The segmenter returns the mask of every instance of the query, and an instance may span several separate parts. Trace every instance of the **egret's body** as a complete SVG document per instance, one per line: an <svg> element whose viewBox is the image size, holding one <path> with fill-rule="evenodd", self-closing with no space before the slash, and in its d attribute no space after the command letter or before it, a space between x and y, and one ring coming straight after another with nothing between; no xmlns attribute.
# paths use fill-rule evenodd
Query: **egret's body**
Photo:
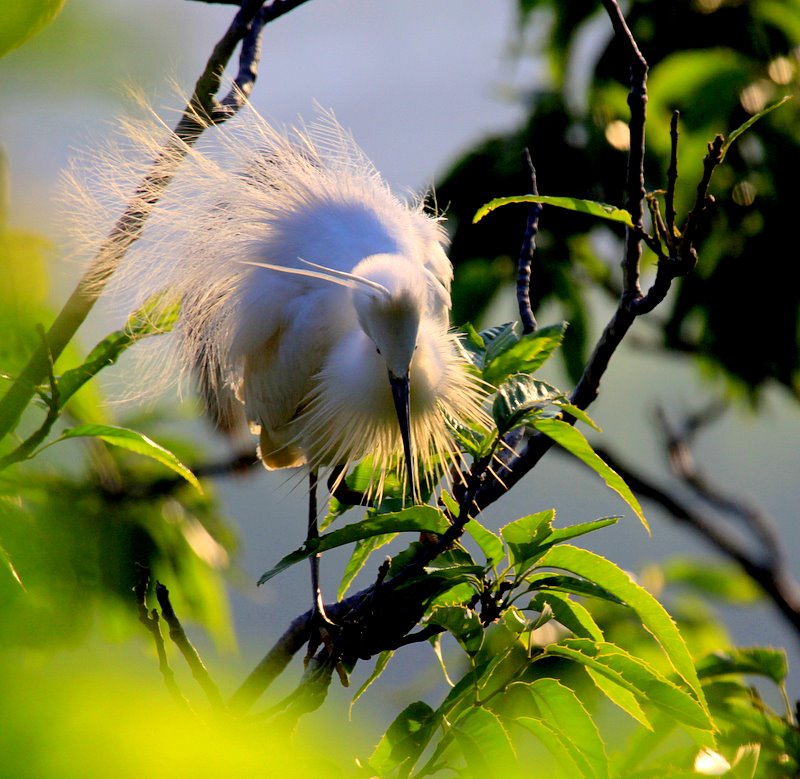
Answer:
<svg viewBox="0 0 800 779"><path fill-rule="evenodd" d="M451 432L452 422L482 421L481 392L448 326L452 269L444 250L445 234L438 219L396 198L347 133L330 116L290 136L273 130L251 109L237 119L238 129L213 130L226 152L221 159L204 149L191 149L166 201L151 216L155 238L136 250L120 272L123 282L138 289L141 298L165 288L180 296L183 305L177 331L184 366L197 373L208 406L222 426L232 428L245 419L259 436L261 459L268 468L347 466L372 453L378 470L369 491L379 495L388 466L415 471L433 459L441 471L458 456ZM135 139L150 144L145 133Z"/></svg>

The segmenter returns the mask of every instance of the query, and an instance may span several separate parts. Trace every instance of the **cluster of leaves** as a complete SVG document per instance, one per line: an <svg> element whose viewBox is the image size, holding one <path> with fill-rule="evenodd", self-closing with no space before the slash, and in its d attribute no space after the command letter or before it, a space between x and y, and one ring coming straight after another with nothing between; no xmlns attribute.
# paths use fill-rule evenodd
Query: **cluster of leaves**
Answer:
<svg viewBox="0 0 800 779"><path fill-rule="evenodd" d="M231 636L222 576L234 546L233 535L220 518L213 499L174 452L187 456L192 449L184 440L168 440L169 449L137 431L113 424L95 377L139 340L169 330L177 317L177 307L153 317L152 304L133 314L122 328L107 335L85 356L73 342L38 391L16 434L7 436L0 444L0 591L3 644L51 646L78 641L90 630L96 611L86 605L96 603L109 624L122 625L116 614L136 615L130 591L145 568L177 584L182 610L202 620L219 639ZM4 259L4 283L0 292L0 355L3 385L18 373L31 351L41 343L36 326L54 317L46 303L46 244L37 236L0 227L0 254Z"/></svg>
<svg viewBox="0 0 800 779"><path fill-rule="evenodd" d="M448 223L453 231L450 255L455 265L454 315L458 323L474 317L489 298L487 293L513 281L525 215L515 209L499 213L490 224L471 225L474 212L498 193L528 192L530 184L522 159L523 148L530 148L541 192L611 203L623 203L625 156L624 136L615 140L613 128L625 128L629 61L608 28L591 30L597 3L560 3L549 0L518 0L520 47L528 30L549 30L536 38L545 41L550 83L522 96L529 114L518 129L483 142L467 153L437 184L437 199L448 204ZM768 380L777 380L797 395L800 369L796 339L800 294L795 286L773 283L782 276L785 247L792 245L794 171L800 141L797 101L759 123L731 152L715 179L716 204L707 230L698 239L698 270L676 282L662 330L653 334L663 348L697 355L704 364L755 396ZM780 96L797 93L798 0L755 3L686 0L664 3L646 1L631 4L625 16L650 66L645 176L647 189L660 188L670 155L669 123L672 110L681 110L681 169L675 207L683 213L690 204L708 139L739 125ZM609 236L621 235L621 225L601 225L589 217L549 208L541 222L531 287L533 307L558 301L571 325L563 352L570 374L577 381L591 340L589 296L599 288L617 296L616 271L603 249ZM759 312L761 326L773 336L757 353L740 348L742 300L770 300ZM585 92L576 93L576 84L586 83Z"/></svg>
<svg viewBox="0 0 800 779"><path fill-rule="evenodd" d="M555 528L555 511L547 510L513 521L495 533L473 517L464 524L465 535L398 588L397 596L413 601L404 631L410 632L416 622L438 656L451 689L436 709L422 700L411 704L397 717L363 765L367 775L423 777L447 769L482 777L522 775L527 760L549 761L548 774L568 777L657 776L702 775L703 760L727 761L732 776L790 776L800 764L800 736L791 722L758 703L737 674L758 673L782 686L787 672L784 653L772 650L740 650L695 661L673 620L654 596L614 563L568 542L617 523L618 516ZM582 434L561 418L566 414L594 424L552 385L531 376L560 345L566 328L559 324L519 338L510 324L478 333L468 326L463 343L481 377L496 386L492 407L496 429L457 430L465 450L478 462L493 455L500 436L522 425L541 431L586 463L644 519L634 497L619 477L595 454ZM340 546L355 544L339 588L342 599L372 553L407 531L433 537L444 535L461 514L459 504L444 490L438 504L396 510L403 497L398 479L380 505L369 509L364 519L324 533L285 557L261 577L263 583L296 562ZM630 647L608 638L593 615L594 603L628 614L638 630ZM426 548L424 539L393 555L386 574L388 584ZM354 694L353 703L379 678L397 649L383 648L372 673ZM460 649L461 661L445 663L442 637L449 634ZM352 488L370 478L368 462L348 477ZM360 657L367 658L379 647L368 634L362 640ZM338 504L327 519L328 524L348 510ZM627 728L609 710L615 708L629 716ZM736 711L748 709L746 720L737 721ZM345 658L350 671L358 658Z"/></svg>

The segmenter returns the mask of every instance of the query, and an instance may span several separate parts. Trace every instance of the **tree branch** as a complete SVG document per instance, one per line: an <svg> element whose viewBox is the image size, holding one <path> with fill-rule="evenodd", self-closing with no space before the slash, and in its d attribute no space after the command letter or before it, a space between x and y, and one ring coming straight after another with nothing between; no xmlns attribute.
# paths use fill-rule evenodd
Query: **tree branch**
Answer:
<svg viewBox="0 0 800 779"><path fill-rule="evenodd" d="M542 208L541 203L531 203L528 212L526 227L517 265L516 291L519 312L524 334L530 334L536 330L537 324L531 308L530 296L531 266L535 248L535 241L538 230L538 223ZM531 176L531 194L538 195L536 174L529 151L526 147L524 153Z"/></svg>
<svg viewBox="0 0 800 779"><path fill-rule="evenodd" d="M677 521L684 524L699 534L726 556L738 563L749 577L759 585L800 638L800 585L793 578L782 560L760 557L751 552L748 540L740 536L711 516L684 503L661 487L641 475L606 449L595 447L595 451L621 476L632 490L640 497L657 503Z"/></svg>
<svg viewBox="0 0 800 779"><path fill-rule="evenodd" d="M199 654L187 636L180 621L171 604L167 587L158 581L156 587L156 594L163 616L169 627L169 635L180 651L189 666L193 676L204 691L209 701L214 708L221 711L225 709L225 704L217 687L211 678Z"/></svg>

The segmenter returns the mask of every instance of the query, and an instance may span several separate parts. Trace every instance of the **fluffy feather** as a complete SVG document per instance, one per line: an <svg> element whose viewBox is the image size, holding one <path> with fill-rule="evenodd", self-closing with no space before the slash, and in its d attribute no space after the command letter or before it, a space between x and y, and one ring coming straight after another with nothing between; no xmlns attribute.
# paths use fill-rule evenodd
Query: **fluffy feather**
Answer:
<svg viewBox="0 0 800 779"><path fill-rule="evenodd" d="M209 408L219 424L231 428L246 418L260 438L260 454L267 467L350 465L371 452L384 470L376 475L373 492L381 492L386 468L399 464L403 470L401 437L387 374L410 376L412 449L417 463L434 459L440 471L460 457L451 433L451 422L485 422L481 391L448 327L452 270L444 250L446 237L440 220L425 213L421 202L406 203L395 196L346 131L327 113L310 125L283 132L272 128L248 105L234 121L209 131L197 147L180 149L187 157L149 220L144 237L131 250L113 280L135 306L165 289L182 303L182 314L175 333L181 370L196 375ZM85 167L67 180L83 241L91 240L85 218L109 207L89 194L94 191L123 198L142 174L137 162L161 155L164 136L154 125L127 124L131 146L92 169L95 187L84 187Z"/></svg>

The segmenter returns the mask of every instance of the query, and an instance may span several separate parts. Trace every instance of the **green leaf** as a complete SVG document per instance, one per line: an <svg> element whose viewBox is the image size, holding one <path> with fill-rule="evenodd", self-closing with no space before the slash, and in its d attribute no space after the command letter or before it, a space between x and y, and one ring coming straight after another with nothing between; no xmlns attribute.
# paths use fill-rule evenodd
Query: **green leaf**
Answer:
<svg viewBox="0 0 800 779"><path fill-rule="evenodd" d="M526 203L539 203L588 214L606 220L624 224L629 227L633 226L631 214L623 209L599 202L570 197L529 195L496 198L482 206L476 213L473 219L473 224L478 222L495 209L509 204Z"/></svg>
<svg viewBox="0 0 800 779"><path fill-rule="evenodd" d="M649 731L655 730L649 718L642 708L633 692L617 683L610 678L586 666L586 671L598 690L604 694L609 700L634 719Z"/></svg>
<svg viewBox="0 0 800 779"><path fill-rule="evenodd" d="M383 536L400 532L422 532L443 534L450 526L442 512L433 506L417 505L396 513L369 517L306 542L302 547L285 556L272 568L263 574L258 581L259 586L292 565L312 556L349 543L376 536Z"/></svg>
<svg viewBox="0 0 800 779"><path fill-rule="evenodd" d="M588 597L592 597L618 604L622 603L619 598L597 584L584 579L562 574L538 572L528 575L525 579L529 586L529 591L541 590L563 592Z"/></svg>
<svg viewBox="0 0 800 779"><path fill-rule="evenodd" d="M475 519L470 519L465 526L466 533L474 540L486 557L488 565L493 566L497 565L505 556L505 549L502 540L496 535L486 528Z"/></svg>
<svg viewBox="0 0 800 779"><path fill-rule="evenodd" d="M484 344L486 349L485 362L488 363L494 360L517 343L519 339L515 331L515 322L510 322L481 331L480 337Z"/></svg>
<svg viewBox="0 0 800 779"><path fill-rule="evenodd" d="M501 528L501 534L509 548L509 558L519 574L552 546L614 524L618 521L618 517L603 518L585 523L581 523L563 528L553 528L552 523L555 517L555 513L553 509L521 518Z"/></svg>
<svg viewBox="0 0 800 779"><path fill-rule="evenodd" d="M589 638L598 641L603 641L604 637L602 631L584 606L565 595L554 592L539 592L532 600L529 608L542 612L549 605L556 620L570 631L577 637Z"/></svg>
<svg viewBox="0 0 800 779"><path fill-rule="evenodd" d="M551 525L555 515L555 511L551 509L521 518L501 528L500 532L508 547L510 561L519 574L544 552L543 542L551 536Z"/></svg>
<svg viewBox="0 0 800 779"><path fill-rule="evenodd" d="M514 748L507 732L497 715L483 707L477 707L470 710L453 724L452 734L464 757L468 768L469 775L477 779L507 779L508 775L515 776L520 771Z"/></svg>
<svg viewBox="0 0 800 779"><path fill-rule="evenodd" d="M567 413L571 415L576 419L591 427L598 432L602 432L602 430L598 424L583 410L573 404L563 400L554 400L554 404Z"/></svg>
<svg viewBox="0 0 800 779"><path fill-rule="evenodd" d="M573 757L579 765L582 774L596 779L609 779L609 763L604 744L594 721L578 698L575 692L554 679L545 678L534 681L528 688L543 719L555 730L561 733L572 745Z"/></svg>
<svg viewBox="0 0 800 779"><path fill-rule="evenodd" d="M598 456L581 432L574 427L560 420L536 418L531 420L531 424L538 430L546 435L587 465L601 477L609 488L618 493L622 498L634 511L645 529L650 533L649 526L639 503L623 479Z"/></svg>
<svg viewBox="0 0 800 779"><path fill-rule="evenodd" d="M525 335L501 352L495 353L490 348L487 353L483 376L485 380L496 386L514 374L531 374L540 367L562 343L567 324L562 324L541 328L533 333Z"/></svg>
<svg viewBox="0 0 800 779"><path fill-rule="evenodd" d="M371 554L379 548L386 545L398 535L393 533L386 535L374 536L357 541L350 558L344 570L337 594L338 599L342 599L355 578L363 568Z"/></svg>
<svg viewBox="0 0 800 779"><path fill-rule="evenodd" d="M428 624L441 626L453 635L462 647L470 656L474 656L480 650L484 637L484 629L479 617L473 610L463 606L445 606L434 609L428 620Z"/></svg>
<svg viewBox="0 0 800 779"><path fill-rule="evenodd" d="M64 372L57 382L59 397L59 407L63 407L68 400L87 382L104 368L114 364L128 347L147 336L168 332L177 320L180 312L180 306L177 302L165 306L163 295L155 295L130 317L124 328L113 332L100 341L91 351L80 366Z"/></svg>
<svg viewBox="0 0 800 779"><path fill-rule="evenodd" d="M369 766L380 774L384 774L397 767L406 764L413 766L429 739L435 720L435 711L428 705L420 700L407 706L393 722L380 740L369 759Z"/></svg>
<svg viewBox="0 0 800 779"><path fill-rule="evenodd" d="M561 396L561 392L545 382L524 374L518 374L509 378L499 387L494 399L492 407L492 414L499 432L502 434L521 424L529 421L529 417L541 413L557 398Z"/></svg>
<svg viewBox="0 0 800 779"><path fill-rule="evenodd" d="M767 677L780 686L785 682L788 672L788 663L785 650L781 649L763 648L736 648L710 654L701 659L697 664L697 671L699 678L707 678L730 674L753 674Z"/></svg>
<svg viewBox="0 0 800 779"><path fill-rule="evenodd" d="M729 134L722 147L721 154L721 161L724 160L728 150L733 143L756 122L791 99L792 95L787 95L766 107L756 114L751 117L736 129Z"/></svg>
<svg viewBox="0 0 800 779"><path fill-rule="evenodd" d="M385 650L379 654L372 672L354 694L349 706L348 713L349 718L352 714L352 710L355 704L371 685L375 681L378 679L388 664L394 653L394 650Z"/></svg>
<svg viewBox="0 0 800 779"><path fill-rule="evenodd" d="M564 544L552 548L540 561L540 567L552 567L571 572L598 584L628 605L637 615L646 629L652 634L663 650L673 668L687 683L704 707L705 702L700 684L691 655L673 620L660 603L648 592L633 581L629 575L611 562L589 551Z"/></svg>
<svg viewBox="0 0 800 779"><path fill-rule="evenodd" d="M552 529L548 540L548 544L553 545L611 526L619 522L620 517L616 516L605 517L583 523L580 523L562 528L556 528Z"/></svg>
<svg viewBox="0 0 800 779"><path fill-rule="evenodd" d="M64 440L82 437L98 438L109 444L123 448L154 460L164 465L182 477L202 494L203 490L199 482L190 469L183 464L173 453L161 446L143 434L127 428L108 425L92 424L85 424L66 430L61 436L48 444L50 446Z"/></svg>
<svg viewBox="0 0 800 779"><path fill-rule="evenodd" d="M617 645L576 638L549 645L545 648L545 655L554 655L572 660L593 670L633 693L644 701L656 706L683 724L701 731L713 732L714 726L703 706L690 694L662 676L651 666L642 660L631 655Z"/></svg>
<svg viewBox="0 0 800 779"><path fill-rule="evenodd" d="M585 767L580 765L573 742L561 731L547 722L533 717L518 717L515 722L533 734L537 739L550 753L562 769L561 776L577 779L594 779L592 775L584 772Z"/></svg>

